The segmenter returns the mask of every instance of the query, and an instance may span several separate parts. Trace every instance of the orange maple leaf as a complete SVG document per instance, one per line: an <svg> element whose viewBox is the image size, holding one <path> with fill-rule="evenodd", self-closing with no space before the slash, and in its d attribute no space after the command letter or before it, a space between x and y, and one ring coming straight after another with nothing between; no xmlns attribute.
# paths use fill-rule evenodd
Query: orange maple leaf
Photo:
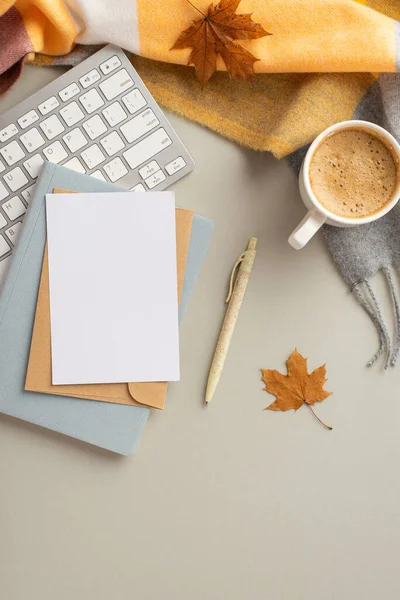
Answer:
<svg viewBox="0 0 400 600"><path fill-rule="evenodd" d="M310 374L308 374L307 367L307 360L295 349L286 362L288 374L284 375L275 370L267 370L261 369L263 381L266 385L265 390L270 393L276 396L276 400L264 410L285 411L292 409L296 411L303 405L307 405L319 422L329 429L333 429L324 424L315 414L310 405L320 402L332 394L322 388L326 382L326 366L324 365L316 369Z"/></svg>
<svg viewBox="0 0 400 600"><path fill-rule="evenodd" d="M202 89L216 70L217 55L221 55L230 77L238 77L251 80L254 70L254 63L259 60L234 40L246 40L257 39L271 34L264 30L261 25L253 21L251 14L235 14L241 0L222 0L216 5L210 4L206 14L199 10L191 1L186 0L203 16L193 21L192 25L181 33L171 50L187 48L193 48L187 64L193 64Z"/></svg>

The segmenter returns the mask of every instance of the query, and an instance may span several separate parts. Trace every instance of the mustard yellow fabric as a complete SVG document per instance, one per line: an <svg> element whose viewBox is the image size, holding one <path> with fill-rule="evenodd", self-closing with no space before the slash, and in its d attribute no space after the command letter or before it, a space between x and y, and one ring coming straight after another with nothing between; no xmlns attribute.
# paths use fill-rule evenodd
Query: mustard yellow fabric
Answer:
<svg viewBox="0 0 400 600"><path fill-rule="evenodd" d="M53 55L66 54L71 51L78 34L78 30L63 0L0 0L0 16L4 14L9 8L13 6L19 11L23 18L25 28L32 42L35 52Z"/></svg>
<svg viewBox="0 0 400 600"><path fill-rule="evenodd" d="M244 81L230 80L226 73L217 73L210 81L206 88L201 92L193 70L183 66L161 63L133 56L132 62L157 101L165 107L205 126L230 139L254 150L270 151L280 159L309 142L325 128L336 122L350 119L359 101L376 78L370 73L293 74L261 74L256 76L251 86Z"/></svg>
<svg viewBox="0 0 400 600"><path fill-rule="evenodd" d="M260 59L255 66L257 72L252 85L242 81L232 80L224 72L216 73L202 93L191 66L186 66L189 50L169 51L177 37L198 15L186 0L137 0L137 25L135 45L139 47L140 56L134 56L132 60L157 101L167 108L198 122L235 141L256 150L269 150L278 157L282 157L311 141L321 130L335 122L350 118L359 102L381 72L396 72L396 28L400 15L400 0L242 0L238 12L252 12L254 19L262 24L273 35L257 40L241 43ZM83 4L82 0L0 0L0 16L12 5L19 10L36 53L36 62L43 65L52 63L54 59L46 55L63 55L69 53L78 35L78 27L72 16L71 5ZM191 0L202 10L206 9L210 0ZM218 68L223 71L224 65L219 61ZM130 23L121 23L121 27L129 27Z"/></svg>
<svg viewBox="0 0 400 600"><path fill-rule="evenodd" d="M215 75L201 93L193 72L184 67L164 64L170 62L186 64L189 53L188 49L166 53L165 48L171 47L179 34L197 15L188 3L177 0L170 0L168 12L163 1L153 8L147 0L137 0L141 55L161 62L151 62L134 56L133 61L157 101L171 110L209 127L220 134L255 150L270 151L279 159L310 142L325 128L336 122L351 118L358 103L381 72L394 72L396 68L395 21L400 19L400 1L386 0L355 1L351 0L242 0L238 12L252 12L254 19L262 24L273 36L242 44L261 60L254 66L258 73L250 87L246 82L229 79L223 72ZM194 3L203 11L208 5L209 0ZM222 71L224 67L221 62L217 65Z"/></svg>
<svg viewBox="0 0 400 600"><path fill-rule="evenodd" d="M371 10L367 4L349 0L242 0L237 11L241 13L253 13L253 18L273 35L256 40L240 43L261 60L254 66L257 72L298 72L377 71L381 72L396 71L394 20L386 13L385 6L393 15L393 0L379 2L379 10ZM137 0L140 45L141 55L155 60L186 64L191 50L169 51L180 33L199 15L186 0L165 0L161 2L151 2L147 0ZM204 12L211 0L195 0L194 4ZM219 67L224 69L221 61Z"/></svg>

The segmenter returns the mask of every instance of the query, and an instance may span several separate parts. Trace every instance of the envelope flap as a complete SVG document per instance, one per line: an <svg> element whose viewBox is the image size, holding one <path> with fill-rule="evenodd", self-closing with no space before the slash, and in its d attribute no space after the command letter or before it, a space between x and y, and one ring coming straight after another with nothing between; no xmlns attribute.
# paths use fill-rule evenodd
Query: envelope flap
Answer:
<svg viewBox="0 0 400 600"><path fill-rule="evenodd" d="M164 409L167 387L167 382L147 382L145 383L128 383L128 390L133 400L140 404L145 405L149 405L149 399L151 399L151 407L160 409Z"/></svg>

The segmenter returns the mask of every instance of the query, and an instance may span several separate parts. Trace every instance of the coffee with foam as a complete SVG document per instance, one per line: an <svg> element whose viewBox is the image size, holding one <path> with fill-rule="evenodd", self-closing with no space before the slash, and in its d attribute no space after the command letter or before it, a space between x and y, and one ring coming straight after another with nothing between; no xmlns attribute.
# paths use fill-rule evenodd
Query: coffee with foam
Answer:
<svg viewBox="0 0 400 600"><path fill-rule="evenodd" d="M341 130L335 132L323 140L316 149L310 161L309 174L310 184L313 192L319 203L328 211L341 217L356 219L372 216L380 211L392 200L398 182L399 172L397 156L392 148L378 136L365 129L355 127Z"/></svg>

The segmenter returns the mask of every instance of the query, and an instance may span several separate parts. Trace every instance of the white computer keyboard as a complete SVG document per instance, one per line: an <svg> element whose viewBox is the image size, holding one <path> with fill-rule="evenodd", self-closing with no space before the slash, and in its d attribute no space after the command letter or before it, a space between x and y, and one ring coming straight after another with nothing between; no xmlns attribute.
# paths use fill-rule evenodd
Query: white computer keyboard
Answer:
<svg viewBox="0 0 400 600"><path fill-rule="evenodd" d="M106 181L115 182L121 187L141 192L164 189L191 171L194 166L193 161L175 132L122 50L113 46L107 46L7 112L0 115L0 284L8 260L16 243L37 177L43 164L47 160Z"/></svg>

